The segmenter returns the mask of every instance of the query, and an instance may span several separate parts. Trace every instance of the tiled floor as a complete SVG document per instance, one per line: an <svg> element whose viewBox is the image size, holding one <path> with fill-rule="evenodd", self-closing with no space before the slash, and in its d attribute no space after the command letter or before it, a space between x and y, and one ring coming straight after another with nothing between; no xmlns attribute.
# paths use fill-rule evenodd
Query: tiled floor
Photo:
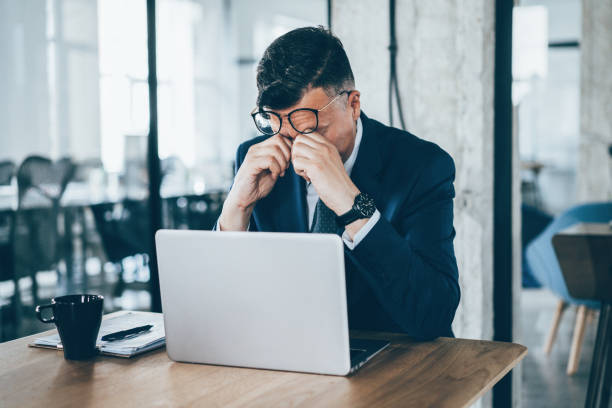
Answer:
<svg viewBox="0 0 612 408"><path fill-rule="evenodd" d="M565 375L575 321L576 307L567 309L562 319L557 338L550 355L546 356L543 350L543 345L552 321L557 302L557 298L546 290L532 290L523 290L522 297L522 338L520 342L529 348L529 352L523 362L522 407L556 407L580 407L584 406L591 362L597 327L597 317L586 327L578 372L572 376Z"/></svg>

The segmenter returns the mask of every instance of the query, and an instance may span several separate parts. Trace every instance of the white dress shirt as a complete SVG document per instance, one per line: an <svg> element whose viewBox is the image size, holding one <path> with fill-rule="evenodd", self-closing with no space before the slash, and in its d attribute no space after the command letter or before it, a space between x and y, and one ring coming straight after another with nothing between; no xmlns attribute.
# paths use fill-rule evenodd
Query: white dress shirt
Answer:
<svg viewBox="0 0 612 408"><path fill-rule="evenodd" d="M352 240L346 230L343 232L342 239L347 247L352 250L358 245L369 232L380 218L380 214L377 208L375 212L365 225L357 232ZM344 164L345 169L350 177L351 173L356 160L363 133L361 119L358 117L356 136L353 150ZM308 229L309 231L313 221L316 204L319 198L319 197L312 183L307 183L307 196L308 218Z"/></svg>

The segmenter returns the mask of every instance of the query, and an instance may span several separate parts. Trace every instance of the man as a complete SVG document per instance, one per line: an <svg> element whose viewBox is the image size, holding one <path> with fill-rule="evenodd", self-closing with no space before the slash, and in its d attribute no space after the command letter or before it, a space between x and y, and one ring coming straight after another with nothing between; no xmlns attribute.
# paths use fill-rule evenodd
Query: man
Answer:
<svg viewBox="0 0 612 408"><path fill-rule="evenodd" d="M240 145L237 152L235 177L216 227L222 231L319 232L341 234L345 245L345 256L349 328L402 332L419 339L430 339L439 336L452 336L451 325L459 299L458 273L453 246L454 163L450 156L435 144L424 141L409 133L389 127L367 117L360 109L360 92L355 88L352 70L340 40L321 27L308 27L294 30L276 39L266 50L257 68L258 100L252 115L258 130L264 134Z"/></svg>

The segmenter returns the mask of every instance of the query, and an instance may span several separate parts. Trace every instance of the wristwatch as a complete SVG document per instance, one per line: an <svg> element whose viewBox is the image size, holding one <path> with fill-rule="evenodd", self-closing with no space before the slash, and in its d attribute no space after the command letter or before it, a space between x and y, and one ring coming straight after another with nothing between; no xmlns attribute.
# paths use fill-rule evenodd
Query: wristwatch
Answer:
<svg viewBox="0 0 612 408"><path fill-rule="evenodd" d="M376 209L374 201L370 196L364 193L359 193L355 198L352 208L347 212L337 217L337 221L338 225L345 226L353 222L358 219L369 218L373 215Z"/></svg>

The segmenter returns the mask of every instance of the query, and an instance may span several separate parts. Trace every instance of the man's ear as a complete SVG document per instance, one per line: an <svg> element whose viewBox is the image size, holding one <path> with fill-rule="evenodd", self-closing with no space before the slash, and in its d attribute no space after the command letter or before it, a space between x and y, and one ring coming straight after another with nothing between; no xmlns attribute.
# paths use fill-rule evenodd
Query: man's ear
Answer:
<svg viewBox="0 0 612 408"><path fill-rule="evenodd" d="M359 117L360 115L360 92L356 90L351 92L348 98L348 102L349 106L352 111L352 117L355 122Z"/></svg>

